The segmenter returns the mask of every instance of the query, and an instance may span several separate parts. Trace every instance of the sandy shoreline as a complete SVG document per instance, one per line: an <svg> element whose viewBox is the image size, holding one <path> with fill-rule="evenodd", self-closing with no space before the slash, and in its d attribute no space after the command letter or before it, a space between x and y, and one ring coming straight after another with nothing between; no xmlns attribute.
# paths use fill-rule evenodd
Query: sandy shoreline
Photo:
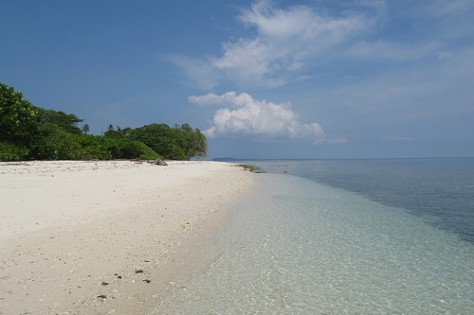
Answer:
<svg viewBox="0 0 474 315"><path fill-rule="evenodd" d="M183 257L190 247L195 247L217 228L226 215L225 206L245 193L253 183L253 175L231 164L211 162L171 162L167 167L124 161L92 162L61 161L52 162L0 163L0 314L144 314L167 287L178 285L175 278L178 257Z"/></svg>

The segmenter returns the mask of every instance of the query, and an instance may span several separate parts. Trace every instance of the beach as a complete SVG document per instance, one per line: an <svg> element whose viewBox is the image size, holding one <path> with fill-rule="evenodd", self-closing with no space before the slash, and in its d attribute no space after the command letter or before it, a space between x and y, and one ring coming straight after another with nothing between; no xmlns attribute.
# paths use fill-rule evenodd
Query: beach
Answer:
<svg viewBox="0 0 474 315"><path fill-rule="evenodd" d="M159 166L145 162L129 161L33 161L13 163L0 163L0 314L145 314L169 287L179 286L176 279L180 271L180 262L186 260L187 253L195 252L221 228L229 212L227 205L243 196L254 183L254 175L233 164L213 162L168 162L168 166Z"/></svg>

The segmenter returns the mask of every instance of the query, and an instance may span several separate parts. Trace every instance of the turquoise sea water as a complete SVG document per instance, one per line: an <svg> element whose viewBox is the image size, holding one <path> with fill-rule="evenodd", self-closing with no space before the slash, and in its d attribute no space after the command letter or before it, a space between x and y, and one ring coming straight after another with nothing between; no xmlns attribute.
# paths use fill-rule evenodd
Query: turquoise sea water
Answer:
<svg viewBox="0 0 474 315"><path fill-rule="evenodd" d="M207 254L201 263L206 266L172 289L153 314L472 314L474 309L474 245L461 233L448 228L453 221L444 226L444 217L436 217L436 211L427 215L385 201L396 200L393 186L397 179L390 181L388 173L403 174L402 169L406 170L405 179L415 178L420 183L424 181L414 165L392 166L393 173L375 164L371 166L368 160L354 169L351 163L321 165L320 161L260 163L263 168L279 174L261 174L258 178L258 188L246 198L235 204L233 214L215 242L202 250ZM380 172L385 172L383 179L393 192L383 192L382 184L372 183L380 179ZM398 181L410 189L427 190L423 185ZM400 202L408 204L406 199L399 193ZM381 196L389 196L383 203ZM453 181L444 181L448 187ZM376 188L378 194L370 193Z"/></svg>
<svg viewBox="0 0 474 315"><path fill-rule="evenodd" d="M269 172L291 174L360 194L372 200L388 205L404 209L415 215L422 217L431 224L457 234L462 238L474 244L474 158L434 158L432 159L377 159L343 160L291 161L254 162Z"/></svg>

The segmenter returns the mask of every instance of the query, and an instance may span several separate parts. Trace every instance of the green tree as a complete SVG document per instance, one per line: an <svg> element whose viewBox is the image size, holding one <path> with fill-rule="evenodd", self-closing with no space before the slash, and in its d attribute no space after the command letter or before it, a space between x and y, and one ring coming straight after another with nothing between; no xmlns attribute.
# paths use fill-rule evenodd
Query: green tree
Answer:
<svg viewBox="0 0 474 315"><path fill-rule="evenodd" d="M83 134L75 134L71 135L74 142L79 145L78 153L76 154L78 159L87 160L109 160L113 158L112 152L117 145L112 140L108 138L103 136L99 136Z"/></svg>
<svg viewBox="0 0 474 315"><path fill-rule="evenodd" d="M192 157L193 156L199 159L202 159L207 156L208 147L207 140L206 136L202 133L201 133L199 129L195 129L194 132Z"/></svg>
<svg viewBox="0 0 474 315"><path fill-rule="evenodd" d="M193 157L200 158L204 158L207 154L207 140L204 134L202 134L198 128L193 129L189 124L185 123L185 124L175 126L174 130L180 146L185 152L186 159L189 159Z"/></svg>
<svg viewBox="0 0 474 315"><path fill-rule="evenodd" d="M112 151L111 149L112 158L117 159L131 159L152 160L161 159L163 158L145 144L143 142L126 138L111 138L114 144Z"/></svg>
<svg viewBox="0 0 474 315"><path fill-rule="evenodd" d="M167 159L182 160L187 160L193 157L201 158L205 156L207 152L207 142L205 136L197 129L191 128L188 124L178 125L172 128L165 124L152 124L131 130L130 135L132 139L138 140L144 143L156 152Z"/></svg>
<svg viewBox="0 0 474 315"><path fill-rule="evenodd" d="M50 160L61 159L65 160L88 159L110 159L115 158L138 159L150 159L163 158L179 160L186 160L193 157L202 158L207 154L207 139L197 128L193 129L189 124L178 125L171 127L165 124L153 124L134 129L109 126L103 136L88 135L90 125L84 124L81 129L77 124L84 121L73 114L67 114L61 111L43 109L33 105L12 87L0 83L0 160L46 159Z"/></svg>
<svg viewBox="0 0 474 315"><path fill-rule="evenodd" d="M38 109L30 103L27 99L23 98L22 93L14 91L14 88L0 83L0 141L2 141L19 145L29 145L33 140L39 126Z"/></svg>
<svg viewBox="0 0 474 315"><path fill-rule="evenodd" d="M40 123L44 125L45 124L54 124L58 126L66 132L74 134L79 134L83 132L77 125L78 123L83 122L83 119L78 118L75 114L67 114L61 111L47 110L40 108L39 111L40 119Z"/></svg>
<svg viewBox="0 0 474 315"><path fill-rule="evenodd" d="M81 146L75 138L74 140L73 134L69 133L57 125L56 124L48 123L40 126L38 135L32 149L32 156L34 159L49 160L74 160L81 159Z"/></svg>
<svg viewBox="0 0 474 315"><path fill-rule="evenodd" d="M116 130L115 130L112 125L109 125L108 129L104 134L105 136L113 138L122 138L127 137L125 138L130 138L131 133L132 129L127 127L128 128L121 129L118 125Z"/></svg>
<svg viewBox="0 0 474 315"><path fill-rule="evenodd" d="M130 134L130 138L140 141L144 143L160 155L166 158L173 158L170 156L177 156L180 154L174 154L178 147L177 143L174 143L173 132L169 126L165 124L149 124L151 125L146 125L140 128L133 129Z"/></svg>
<svg viewBox="0 0 474 315"><path fill-rule="evenodd" d="M82 128L82 132L85 134L88 134L90 129L89 125L88 124L84 124Z"/></svg>

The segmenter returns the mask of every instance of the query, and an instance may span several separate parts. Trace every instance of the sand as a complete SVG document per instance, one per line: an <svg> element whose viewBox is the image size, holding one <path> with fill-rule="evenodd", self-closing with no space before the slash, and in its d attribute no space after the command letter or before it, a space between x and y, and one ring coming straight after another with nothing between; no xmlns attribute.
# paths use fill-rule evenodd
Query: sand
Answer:
<svg viewBox="0 0 474 315"><path fill-rule="evenodd" d="M212 162L169 162L168 167L130 161L57 161L51 162L35 161L22 163L0 163L0 314L146 314L170 287L179 287L180 263L188 257L186 253L199 251L200 244L210 238L222 226L228 212L228 204L244 195L253 183L253 174L231 164Z"/></svg>

